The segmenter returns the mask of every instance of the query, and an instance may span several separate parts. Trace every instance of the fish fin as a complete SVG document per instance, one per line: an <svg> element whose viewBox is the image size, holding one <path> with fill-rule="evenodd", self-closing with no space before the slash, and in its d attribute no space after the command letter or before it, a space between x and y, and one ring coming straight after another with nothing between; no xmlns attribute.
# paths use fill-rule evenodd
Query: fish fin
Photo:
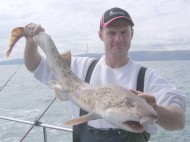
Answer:
<svg viewBox="0 0 190 142"><path fill-rule="evenodd" d="M6 55L8 58L14 46L17 42L18 40L24 36L24 27L19 27L15 28L12 30L10 39L9 48L6 53Z"/></svg>
<svg viewBox="0 0 190 142"><path fill-rule="evenodd" d="M90 113L89 113L86 115L84 115L78 118L70 120L66 122L65 121L65 125L76 125L84 123L90 120L94 120L97 119L95 112L94 111Z"/></svg>
<svg viewBox="0 0 190 142"><path fill-rule="evenodd" d="M69 100L69 98L68 98L66 90L63 89L60 82L55 80L51 80L50 85L49 86L55 90L55 94L60 100L65 101Z"/></svg>
<svg viewBox="0 0 190 142"><path fill-rule="evenodd" d="M60 82L55 80L51 80L49 85L51 89L52 88L54 89L57 88L61 90L64 90L63 87L62 87Z"/></svg>
<svg viewBox="0 0 190 142"><path fill-rule="evenodd" d="M67 51L65 52L60 55L61 57L62 63L66 63L68 67L69 66L70 68L71 60L71 52L69 51Z"/></svg>
<svg viewBox="0 0 190 142"><path fill-rule="evenodd" d="M66 101L70 100L68 97L66 92L61 90L57 88L53 89L55 90L55 94L57 98L58 97L60 100L64 101Z"/></svg>

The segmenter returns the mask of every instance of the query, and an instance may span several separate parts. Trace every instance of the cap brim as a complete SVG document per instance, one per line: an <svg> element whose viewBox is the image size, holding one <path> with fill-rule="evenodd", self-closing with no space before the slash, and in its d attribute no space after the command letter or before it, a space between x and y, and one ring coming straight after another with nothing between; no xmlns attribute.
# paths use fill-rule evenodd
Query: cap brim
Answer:
<svg viewBox="0 0 190 142"><path fill-rule="evenodd" d="M118 19L125 19L130 22L131 25L134 26L134 23L131 21L132 20L124 16L118 16L120 17L116 17L112 19L105 23L102 22L101 25L103 27L107 27L109 24ZM103 18L102 21L104 21Z"/></svg>

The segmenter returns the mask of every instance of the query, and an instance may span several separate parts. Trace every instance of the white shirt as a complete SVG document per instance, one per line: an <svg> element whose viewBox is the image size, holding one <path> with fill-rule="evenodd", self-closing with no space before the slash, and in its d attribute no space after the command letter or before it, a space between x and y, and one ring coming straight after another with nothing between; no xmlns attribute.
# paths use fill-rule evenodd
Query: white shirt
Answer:
<svg viewBox="0 0 190 142"><path fill-rule="evenodd" d="M128 89L132 89L136 90L137 78L139 70L141 66L140 64L130 59L129 58L129 62L125 65L119 68L115 68L113 69L106 64L105 60L105 56L102 56L98 63L96 65L92 74L90 82L92 84L100 85L103 84L116 84L124 87ZM181 108L184 112L186 107L185 96L183 93L178 90L157 72L155 70L148 68L145 75L144 86L144 92L145 92L154 96L155 96L158 105L167 106L176 106L180 108ZM71 68L71 69L80 79L85 80L86 74L89 67L89 66L94 59L86 57L72 57ZM40 81L45 84L49 84L50 80L55 78L47 63L43 57L42 56L40 63L34 72L34 76ZM88 122L88 126L89 125L96 128L117 128L108 122L102 119L97 119L99 120L93 120ZM72 114L74 118L79 117L79 108L74 104L72 102L70 106Z"/></svg>

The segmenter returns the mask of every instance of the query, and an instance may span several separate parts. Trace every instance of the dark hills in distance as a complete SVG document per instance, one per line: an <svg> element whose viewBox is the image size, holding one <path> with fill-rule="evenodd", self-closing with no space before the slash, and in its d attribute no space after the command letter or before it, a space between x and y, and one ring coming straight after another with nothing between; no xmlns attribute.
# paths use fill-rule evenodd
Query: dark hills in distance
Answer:
<svg viewBox="0 0 190 142"><path fill-rule="evenodd" d="M172 51L129 51L129 57L136 61L162 61L166 60L164 61L171 60L190 60L190 50L176 50ZM98 58L100 58L102 54L89 54L86 56ZM79 55L81 56L85 56L87 55Z"/></svg>
<svg viewBox="0 0 190 142"><path fill-rule="evenodd" d="M129 57L136 61L159 61L176 60L190 60L190 50L175 50L171 51L129 51ZM1 60L0 65L8 65L21 64L23 63L23 59L14 59L12 60L2 61ZM83 54L77 55L78 56L87 56L97 58L97 59L101 57L102 55L103 54L98 54L88 53L87 55Z"/></svg>

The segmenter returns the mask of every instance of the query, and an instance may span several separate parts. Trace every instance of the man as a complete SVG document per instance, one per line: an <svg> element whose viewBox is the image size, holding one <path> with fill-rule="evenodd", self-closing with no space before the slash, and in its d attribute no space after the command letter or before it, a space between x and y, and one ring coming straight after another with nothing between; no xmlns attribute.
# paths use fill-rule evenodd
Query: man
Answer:
<svg viewBox="0 0 190 142"><path fill-rule="evenodd" d="M125 10L118 8L112 8L105 12L101 19L100 26L99 36L102 42L104 43L105 53L100 59L94 69L90 81L91 84L116 84L132 90L137 95L143 98L157 111L159 118L156 123L163 128L170 131L183 129L185 124L185 118L184 114L186 106L185 103L185 96L154 70L150 69L147 69L144 82L144 92L136 91L137 77L139 71L142 66L128 57L128 53L133 35L134 31L133 28L134 24L129 14ZM107 142L118 141L122 142L126 141L141 142L148 141L149 139L146 134L140 134L134 135L127 132L122 133L114 126L102 119L89 121L83 128L82 126L80 136L82 142ZM25 27L26 43L24 58L25 60L25 64L28 70L34 72L34 76L40 81L45 84L48 84L51 79L56 79L49 67L44 57L39 54L37 44L33 41L33 37L40 32L45 30L40 25L34 24L30 24ZM72 57L71 70L80 78L84 80L88 69L94 59L86 57ZM75 118L79 117L79 108L71 103L71 109L73 117Z"/></svg>

